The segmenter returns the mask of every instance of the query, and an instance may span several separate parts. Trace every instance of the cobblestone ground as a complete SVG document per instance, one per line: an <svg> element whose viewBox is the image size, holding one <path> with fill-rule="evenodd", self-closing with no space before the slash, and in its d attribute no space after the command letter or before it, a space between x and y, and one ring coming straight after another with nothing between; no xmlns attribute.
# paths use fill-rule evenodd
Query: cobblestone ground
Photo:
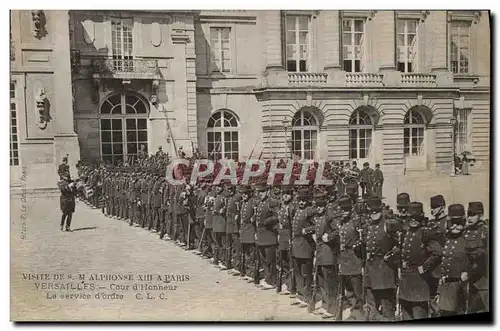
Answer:
<svg viewBox="0 0 500 331"><path fill-rule="evenodd" d="M93 210L83 203L78 201L72 224L73 232L61 232L59 228L59 198L28 197L26 203L27 211L23 214L20 197L13 197L11 203L11 314L13 320L143 320L160 321L212 320L279 321L320 321L320 317L307 313L306 309L290 305L290 297L275 294L275 290L263 291L248 283L211 266L208 261L183 250L170 242L159 240L158 235L136 227L131 227L123 221L105 217L97 210ZM87 292L93 295L98 292L124 294L123 300L87 300L77 299L53 300L45 298L52 293L63 294L67 291L36 290L34 281L23 280L22 273L78 274L107 273L164 275L169 274L184 274L190 276L190 281L181 283L176 291L165 291L167 300L159 300L159 291L151 291L156 300L136 300L134 291L110 290L107 281L98 284L109 288ZM123 284L133 283L121 281L114 283ZM27 217L24 225L22 215Z"/></svg>

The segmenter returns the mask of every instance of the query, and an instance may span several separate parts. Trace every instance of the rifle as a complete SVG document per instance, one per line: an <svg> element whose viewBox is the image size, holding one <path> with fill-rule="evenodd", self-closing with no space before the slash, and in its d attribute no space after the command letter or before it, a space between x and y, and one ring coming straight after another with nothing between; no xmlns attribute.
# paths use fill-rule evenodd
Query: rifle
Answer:
<svg viewBox="0 0 500 331"><path fill-rule="evenodd" d="M315 309L317 290L318 292L318 267L315 255L313 262L314 267L313 270L313 275L312 290L312 294L310 302L308 304L308 312L312 313Z"/></svg>
<svg viewBox="0 0 500 331"><path fill-rule="evenodd" d="M339 280L337 290L337 297L336 310L336 320L338 321L342 321L343 319L343 280L341 272L341 266L340 257L339 260L337 271L337 279Z"/></svg>

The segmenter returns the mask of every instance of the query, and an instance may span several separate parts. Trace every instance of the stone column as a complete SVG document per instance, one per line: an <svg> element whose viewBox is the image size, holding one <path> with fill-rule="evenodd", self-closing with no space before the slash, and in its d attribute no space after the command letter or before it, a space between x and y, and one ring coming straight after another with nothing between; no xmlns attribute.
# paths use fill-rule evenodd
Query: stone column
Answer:
<svg viewBox="0 0 500 331"><path fill-rule="evenodd" d="M76 177L77 173L75 165L80 158L78 137L74 130L71 71L70 56L69 15L67 10L58 10L50 12L53 45L54 81L55 98L52 100L55 111L54 115L56 131L54 135L54 163L57 165L61 163L64 155L69 154L68 162L70 166L70 170L72 177Z"/></svg>

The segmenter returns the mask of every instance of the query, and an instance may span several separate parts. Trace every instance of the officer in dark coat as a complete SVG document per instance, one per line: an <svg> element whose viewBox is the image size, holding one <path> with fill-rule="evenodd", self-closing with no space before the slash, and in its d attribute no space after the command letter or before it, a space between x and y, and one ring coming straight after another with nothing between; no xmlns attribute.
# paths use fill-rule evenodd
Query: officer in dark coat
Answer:
<svg viewBox="0 0 500 331"><path fill-rule="evenodd" d="M443 252L441 266L441 276L440 285L438 290L440 295L439 302L440 315L445 316L456 315L465 313L466 307L466 301L467 283L471 275L472 267L470 259L470 244L474 245L473 240L469 240L465 238L464 232L466 225L466 219L464 206L460 204L453 204L448 207L448 216L449 220Z"/></svg>
<svg viewBox="0 0 500 331"><path fill-rule="evenodd" d="M339 205L342 210L342 214L339 219L340 239L340 271L342 287L342 293L345 293L351 308L360 308L363 301L362 276L362 269L363 265L362 256L362 244L359 230L362 225L361 218L353 213L353 204L351 198L347 196L344 196L339 199Z"/></svg>
<svg viewBox="0 0 500 331"><path fill-rule="evenodd" d="M72 216L75 210L75 206L76 184L69 178L69 174L64 174L61 181L57 184L61 192L60 201L60 207L62 214L61 219L60 226L61 232L64 229L69 232L71 224Z"/></svg>
<svg viewBox="0 0 500 331"><path fill-rule="evenodd" d="M258 282L258 275L255 274L255 263L258 263L257 255L256 248L257 250L255 237L256 233L256 227L254 214L256 203L254 199L252 190L249 185L242 185L238 187L242 198L240 202L239 210L240 214L239 221L240 219L240 239L242 247L242 260L240 272L243 278L251 282Z"/></svg>
<svg viewBox="0 0 500 331"><path fill-rule="evenodd" d="M284 186L281 190L281 202L278 213L278 220L279 224L278 235L278 250L279 268L281 268L280 274L284 275L285 279L283 282L283 287L287 287L282 292L284 294L290 294L290 291L294 285L292 285L291 268L290 262L291 260L290 252L291 230L292 226L291 223L295 210L296 206L294 202L292 202L293 187L289 186ZM281 293L282 289L278 289Z"/></svg>
<svg viewBox="0 0 500 331"><path fill-rule="evenodd" d="M322 193L315 195L315 199L317 208L315 217L316 253L316 264L318 272L318 283L320 284L321 292L324 293L323 300L323 312L324 317L329 318L335 317L336 311L336 302L338 291L338 274L339 242L339 229L336 220L328 215L326 211L327 207L327 197Z"/></svg>
<svg viewBox="0 0 500 331"><path fill-rule="evenodd" d="M215 197L213 211L213 239L215 243L215 247L213 263L216 266L220 267L221 270L227 270L227 267L221 262L224 261L224 251L226 232L226 210L227 206L225 197L223 194L223 188L222 184L220 184L215 186Z"/></svg>
<svg viewBox="0 0 500 331"><path fill-rule="evenodd" d="M213 239L214 235L213 234L213 211L215 199L215 186L210 186L207 190L207 195L204 202L204 207L205 213L204 224L205 234L202 240L202 256L205 258L210 258L213 256L215 249L215 245Z"/></svg>
<svg viewBox="0 0 500 331"><path fill-rule="evenodd" d="M446 240L447 217L446 208L446 204L443 195L435 195L430 198L430 205L432 218L429 221L427 226L438 236L440 245L443 246ZM431 317L436 317L439 315L438 298L438 292L437 294L439 280L441 277L441 271L438 264L432 272L432 278L429 279L429 287L431 300L429 305Z"/></svg>
<svg viewBox="0 0 500 331"><path fill-rule="evenodd" d="M58 174L61 180L62 180L65 178L70 178L70 171L68 163L68 156L64 156L62 160L62 162L58 167Z"/></svg>
<svg viewBox="0 0 500 331"><path fill-rule="evenodd" d="M403 228L407 227L407 222L409 217L408 212L408 205L410 202L410 197L408 193L399 193L397 196L396 206L397 210L395 216L399 223L400 222L403 227Z"/></svg>
<svg viewBox="0 0 500 331"><path fill-rule="evenodd" d="M364 284L366 291L366 304L373 313L377 312L379 306L381 306L382 316L384 320L394 320L394 312L395 308L397 264L391 263L388 257L392 251L398 244L398 238L397 233L390 233L391 227L386 225L391 219L385 220L382 213L382 202L379 196L375 196L368 199L367 204L369 215L368 223L366 227L364 239L366 250L366 258L365 267Z"/></svg>
<svg viewBox="0 0 500 331"><path fill-rule="evenodd" d="M362 191L362 195L372 192L372 183L373 169L370 168L368 162L363 163L363 169L360 170L360 184Z"/></svg>
<svg viewBox="0 0 500 331"><path fill-rule="evenodd" d="M202 236L205 236L204 231L205 214L204 205L205 200L208 194L208 188L206 180L201 180L195 192L195 199L194 203L195 213L194 229L196 237L195 246L200 247L200 251L196 250L195 253L197 255L202 255L200 244L203 240Z"/></svg>
<svg viewBox="0 0 500 331"><path fill-rule="evenodd" d="M158 234L160 232L161 220L161 215L162 193L162 185L165 178L161 178L158 174L155 179L153 190L153 220L154 228Z"/></svg>
<svg viewBox="0 0 500 331"><path fill-rule="evenodd" d="M241 245L239 235L239 216L238 208L240 197L239 193L236 193L236 189L234 185L228 185L227 190L226 203L227 201L226 218L226 265L232 275L239 275L240 251Z"/></svg>
<svg viewBox="0 0 500 331"><path fill-rule="evenodd" d="M277 270L276 266L277 234L276 226L278 223L278 218L277 214L279 206L275 200L270 199L269 194L269 186L265 183L260 183L256 185L256 189L259 193L259 200L256 206L255 217L257 228L257 242L259 253L260 263L264 269L264 280L261 285L263 289L272 289L276 284L276 274Z"/></svg>
<svg viewBox="0 0 500 331"><path fill-rule="evenodd" d="M467 211L468 218L464 236L467 242L467 246L468 252L471 262L469 281L469 294L468 313L489 312L489 260L488 256L489 248L489 238L487 225L483 217L484 213L483 204L480 202L470 202Z"/></svg>
<svg viewBox="0 0 500 331"><path fill-rule="evenodd" d="M310 193L308 189L302 188L298 193L298 203L292 221L292 251L294 274L296 279L296 283L298 300L291 304L297 304L301 307L307 307L312 298L313 265L313 261L315 249L315 243L313 239L313 235L315 231L315 227L314 220L315 210L309 206Z"/></svg>
<svg viewBox="0 0 500 331"><path fill-rule="evenodd" d="M383 188L384 178L383 173L380 168L380 164L376 164L372 174L373 178L373 183L374 187L373 191L375 195L381 198L383 197Z"/></svg>
<svg viewBox="0 0 500 331"><path fill-rule="evenodd" d="M403 320L428 318L428 301L430 300L429 281L433 267L441 257L441 246L432 231L422 225L425 221L423 206L420 202L412 202L407 205L408 215L407 226L403 236L401 258L401 273L399 298L403 316Z"/></svg>

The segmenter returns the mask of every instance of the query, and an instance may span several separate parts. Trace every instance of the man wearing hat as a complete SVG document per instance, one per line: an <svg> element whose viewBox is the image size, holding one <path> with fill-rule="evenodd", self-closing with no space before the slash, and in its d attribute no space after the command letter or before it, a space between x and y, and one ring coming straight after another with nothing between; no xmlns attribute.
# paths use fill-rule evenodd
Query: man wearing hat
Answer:
<svg viewBox="0 0 500 331"><path fill-rule="evenodd" d="M256 227L254 213L256 204L251 187L248 185L242 185L238 188L241 195L241 200L238 208L240 216L239 218L240 226L239 230L241 246L241 257L240 272L242 277L250 282L258 282L258 275L255 274L256 269L255 264L258 263L256 242L255 238L256 232Z"/></svg>
<svg viewBox="0 0 500 331"><path fill-rule="evenodd" d="M448 220L446 238L442 254L442 259L440 267L441 271L441 277L439 289L439 308L441 316L449 316L466 313L466 298L468 294L466 283L470 282L472 265L470 262L469 249L469 238L465 238L464 231L466 227L466 218L464 206L460 204L453 204L448 207Z"/></svg>
<svg viewBox="0 0 500 331"><path fill-rule="evenodd" d="M200 242L203 242L204 238L201 236L205 236L204 231L204 224L205 216L204 203L206 198L208 194L208 187L206 181L203 179L201 179L196 189L194 194L195 198L194 197L195 218L193 226L195 231L195 246L200 247L200 251L196 250L195 253L197 255L202 255L201 251Z"/></svg>
<svg viewBox="0 0 500 331"><path fill-rule="evenodd" d="M362 244L360 234L357 230L361 228L361 218L353 213L353 202L349 196L343 196L338 200L342 213L339 218L340 250L340 274L342 278L341 282L342 286L341 293L345 293L350 307L356 310L361 309L363 300L362 277Z"/></svg>
<svg viewBox="0 0 500 331"><path fill-rule="evenodd" d="M71 231L70 227L71 225L72 215L75 210L75 204L76 186L75 182L71 180L68 173L63 173L61 181L58 182L58 186L61 192L60 201L60 208L62 213L60 225L60 230L62 231L64 230L69 232Z"/></svg>
<svg viewBox="0 0 500 331"><path fill-rule="evenodd" d="M362 192L362 196L363 195L372 191L371 181L372 179L373 174L373 170L369 167L369 163L368 162L364 162L363 167L364 168L360 170L360 184Z"/></svg>
<svg viewBox="0 0 500 331"><path fill-rule="evenodd" d="M225 255L224 253L224 249L226 237L226 211L227 205L226 200L223 194L223 187L221 183L215 186L215 197L213 211L213 239L215 243L215 249L213 259L213 265L218 267L222 270L227 270L227 267L223 263Z"/></svg>
<svg viewBox="0 0 500 331"><path fill-rule="evenodd" d="M206 259L213 257L215 249L215 245L213 239L213 211L216 192L215 191L215 187L212 185L208 187L207 192L203 205L205 211L204 226L205 234L202 239L202 248L201 246L202 253L202 257Z"/></svg>
<svg viewBox="0 0 500 331"><path fill-rule="evenodd" d="M320 279L321 292L324 293L322 312L325 318L334 318L337 311L336 304L338 280L337 281L338 272L339 242L339 230L336 222L334 218L329 217L326 211L328 199L324 194L318 193L315 198L317 209L315 217L316 251L316 265Z"/></svg>
<svg viewBox="0 0 500 331"><path fill-rule="evenodd" d="M58 174L61 180L65 179L66 178L71 178L70 173L70 171L68 163L68 157L67 155L63 157L62 162L58 167Z"/></svg>
<svg viewBox="0 0 500 331"><path fill-rule="evenodd" d="M312 298L313 264L315 245L313 238L315 227L314 220L315 210L309 206L310 193L307 188L301 188L298 194L298 203L292 221L292 252L294 273L296 281L296 287L298 298L299 299L291 304L297 304L301 307L307 307Z"/></svg>
<svg viewBox="0 0 500 331"><path fill-rule="evenodd" d="M374 185L373 190L374 194L379 197L382 198L383 194L383 188L384 178L383 173L380 168L380 164L376 163L374 171L373 169L372 177L373 185Z"/></svg>
<svg viewBox="0 0 500 331"><path fill-rule="evenodd" d="M489 237L487 225L483 218L484 212L483 204L480 202L469 202L467 213L467 222L464 237L467 243L467 248L471 261L470 275L469 298L468 312L474 313L485 312L489 312Z"/></svg>
<svg viewBox="0 0 500 331"><path fill-rule="evenodd" d="M432 231L422 225L425 221L422 202L412 202L407 205L408 216L407 223L407 228L402 238L401 259L401 273L399 293L399 300L401 307L403 320L421 319L429 317L428 304L430 297L429 285L430 273L441 257L441 246L435 237Z"/></svg>
<svg viewBox="0 0 500 331"><path fill-rule="evenodd" d="M269 196L269 187L264 181L256 185L256 189L259 193L259 200L256 207L255 218L257 225L257 243L259 251L260 262L264 269L264 280L261 285L263 289L272 289L276 284L276 275L277 271L276 264L277 234L277 230L275 227L278 222L278 218L277 214L279 206L275 200L271 200Z"/></svg>
<svg viewBox="0 0 500 331"><path fill-rule="evenodd" d="M410 197L408 193L398 193L397 198L396 204L397 211L395 216L397 220L403 227L407 227L407 222L409 217L408 212L408 205L410 202Z"/></svg>
<svg viewBox="0 0 500 331"><path fill-rule="evenodd" d="M379 304L382 308L382 320L394 320L396 289L397 264L390 260L390 256L392 252L398 245L397 234L388 232L391 227L386 227L386 221L383 216L382 203L381 198L377 196L371 196L367 202L367 208L369 215L368 223L366 228L365 245L366 245L364 286L366 290L366 304L370 309L370 313L377 313Z"/></svg>
<svg viewBox="0 0 500 331"><path fill-rule="evenodd" d="M292 201L293 191L293 187L287 185L282 187L281 192L281 204L278 213L279 230L278 231L278 241L280 277L285 276L285 280L284 285L282 281L277 284L282 284L285 288L282 292L282 288L277 288L278 292L285 294L295 294L295 284L292 284L290 247L291 235L291 221L293 217L296 205Z"/></svg>
<svg viewBox="0 0 500 331"><path fill-rule="evenodd" d="M241 197L239 193L236 193L236 188L233 184L226 187L227 192L226 201L227 201L226 218L226 255L227 259L226 264L229 270L228 272L236 276L239 275L240 251L241 246L239 238L239 218L240 216L238 210L239 201Z"/></svg>
<svg viewBox="0 0 500 331"><path fill-rule="evenodd" d="M140 224L143 229L146 225L147 217L146 211L147 213L148 193L148 187L147 176L145 172L143 172L139 182L140 182L141 191L140 208Z"/></svg>
<svg viewBox="0 0 500 331"><path fill-rule="evenodd" d="M432 218L429 221L427 226L434 232L441 246L444 246L446 239L445 235L447 226L447 220L446 205L444 197L441 195L435 195L430 198L430 206ZM439 310L437 302L438 300L438 285L441 272L438 264L432 272L432 276L429 280L429 287L431 300L429 305L431 317L437 317L439 314Z"/></svg>
<svg viewBox="0 0 500 331"><path fill-rule="evenodd" d="M161 215L162 193L162 188L163 182L165 179L165 177L161 177L157 174L155 178L153 189L153 225L156 232L158 233L160 232L161 220Z"/></svg>

